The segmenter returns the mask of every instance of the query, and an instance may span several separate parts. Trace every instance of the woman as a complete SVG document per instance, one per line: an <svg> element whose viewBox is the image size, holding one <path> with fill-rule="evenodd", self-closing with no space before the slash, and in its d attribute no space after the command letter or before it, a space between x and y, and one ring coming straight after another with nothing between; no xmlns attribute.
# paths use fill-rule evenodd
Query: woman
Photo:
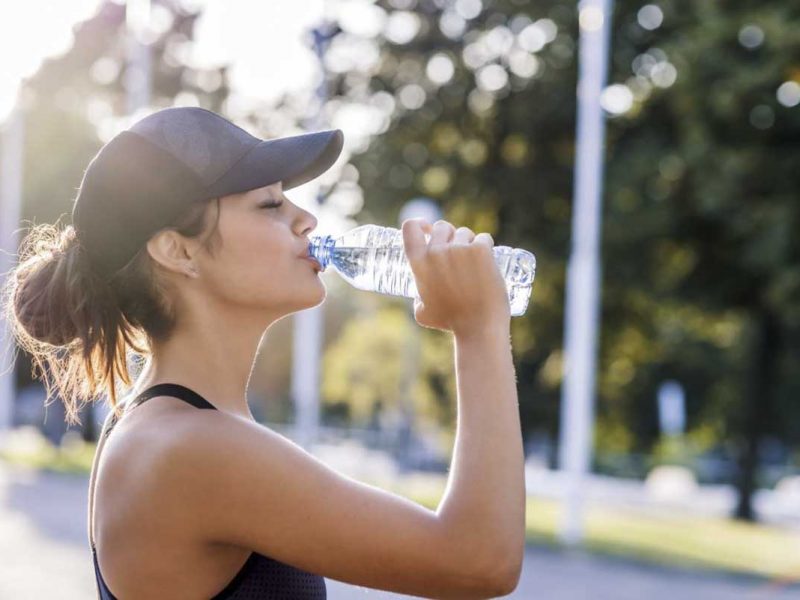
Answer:
<svg viewBox="0 0 800 600"><path fill-rule="evenodd" d="M217 114L198 108L171 108L152 113L108 142L89 163L76 199L71 227L36 226L27 236L6 293L6 314L22 347L31 352L48 385L64 399L71 420L85 402L106 395L112 408L100 437L89 486L88 534L101 599L325 598L325 577L374 588L435 598L485 598L509 593L519 580L524 544L523 454L509 338L510 314L504 283L492 259L492 237L439 221L432 226L417 219L403 223L404 244L422 297L414 314L421 325L453 333L456 350L459 418L455 454L446 493L436 512L339 474L285 438L256 422L247 405L246 387L262 334L279 319L322 303L326 292L316 262L308 258L308 236L317 224L314 216L291 202L284 192L321 174L335 162L343 146L341 130L260 141ZM128 358L147 359L135 382L128 371Z"/></svg>

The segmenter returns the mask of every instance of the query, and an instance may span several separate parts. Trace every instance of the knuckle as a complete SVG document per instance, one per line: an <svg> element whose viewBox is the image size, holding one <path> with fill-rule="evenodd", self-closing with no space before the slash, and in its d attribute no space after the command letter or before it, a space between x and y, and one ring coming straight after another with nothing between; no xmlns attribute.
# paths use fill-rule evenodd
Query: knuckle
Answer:
<svg viewBox="0 0 800 600"><path fill-rule="evenodd" d="M449 251L449 246L442 245L440 246L435 246L431 247L428 253L429 260L438 263L444 260L447 255Z"/></svg>

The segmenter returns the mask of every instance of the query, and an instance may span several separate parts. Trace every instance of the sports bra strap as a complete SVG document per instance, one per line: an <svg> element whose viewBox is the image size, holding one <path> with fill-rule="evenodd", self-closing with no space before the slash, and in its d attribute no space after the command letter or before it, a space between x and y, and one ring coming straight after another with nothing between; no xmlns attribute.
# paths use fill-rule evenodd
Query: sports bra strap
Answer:
<svg viewBox="0 0 800 600"><path fill-rule="evenodd" d="M204 398L192 390L179 384L169 383L163 383L154 385L146 389L137 396L132 402L130 409L153 397L162 396L169 396L178 398L187 402L198 408L205 409L212 409L216 410L216 408Z"/></svg>
<svg viewBox="0 0 800 600"><path fill-rule="evenodd" d="M163 383L151 386L136 396L136 398L130 402L126 410L131 410L140 404L151 398L159 396L168 396L178 398L200 409L210 409L217 410L217 408L197 393L190 389L179 384L169 383ZM112 414L110 423L105 432L105 436L108 436L118 419Z"/></svg>

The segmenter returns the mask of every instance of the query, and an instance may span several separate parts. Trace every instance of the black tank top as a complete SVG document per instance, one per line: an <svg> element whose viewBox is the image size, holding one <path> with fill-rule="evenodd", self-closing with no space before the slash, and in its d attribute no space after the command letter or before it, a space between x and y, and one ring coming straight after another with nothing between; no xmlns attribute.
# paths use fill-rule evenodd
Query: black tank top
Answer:
<svg viewBox="0 0 800 600"><path fill-rule="evenodd" d="M325 580L322 576L307 572L258 553L252 552L245 564L221 592L210 600L288 600L292 599L305 600L326 600L326 587ZM148 388L131 401L128 411L150 398L158 396L176 397L200 409L216 409L212 404L190 389L179 384L157 384ZM98 599L103 600L117 600L105 583L101 574L93 540L90 541L98 590ZM102 435L107 437L116 423L116 418L112 415L109 426Z"/></svg>

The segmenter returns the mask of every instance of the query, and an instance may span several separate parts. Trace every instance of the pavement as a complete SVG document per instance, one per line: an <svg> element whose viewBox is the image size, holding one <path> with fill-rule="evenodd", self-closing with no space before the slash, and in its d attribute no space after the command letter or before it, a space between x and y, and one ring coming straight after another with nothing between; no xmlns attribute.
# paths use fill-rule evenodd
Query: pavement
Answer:
<svg viewBox="0 0 800 600"><path fill-rule="evenodd" d="M87 508L88 478L82 475L67 475L23 469L0 461L0 599L37 600L44 598L71 600L97 598L87 534ZM727 574L661 567L634 561L590 554L580 550L563 550L530 545L526 552L523 574L516 590L506 598L523 599L589 600L674 600L777 600L800 599L800 585L781 585L754 578ZM326 578L330 600L405 598L411 597L351 585Z"/></svg>

